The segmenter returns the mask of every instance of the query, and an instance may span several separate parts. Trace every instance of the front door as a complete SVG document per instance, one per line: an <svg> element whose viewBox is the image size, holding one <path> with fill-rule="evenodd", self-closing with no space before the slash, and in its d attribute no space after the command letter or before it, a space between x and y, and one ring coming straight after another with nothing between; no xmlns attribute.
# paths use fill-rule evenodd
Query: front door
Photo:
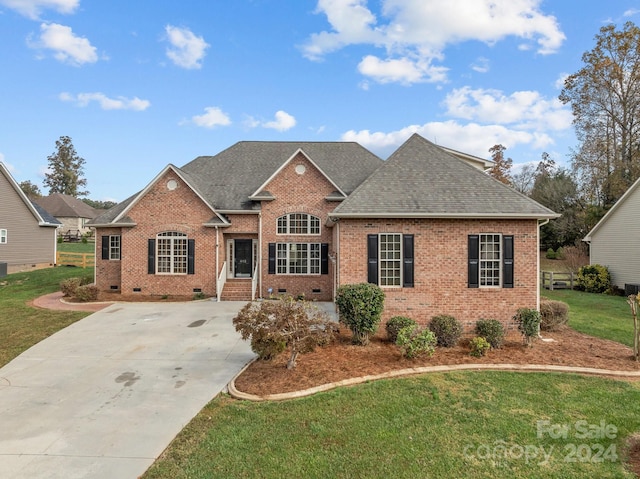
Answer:
<svg viewBox="0 0 640 479"><path fill-rule="evenodd" d="M251 277L252 273L253 241L250 239L236 239L234 242L235 251L234 260L234 277L247 278Z"/></svg>

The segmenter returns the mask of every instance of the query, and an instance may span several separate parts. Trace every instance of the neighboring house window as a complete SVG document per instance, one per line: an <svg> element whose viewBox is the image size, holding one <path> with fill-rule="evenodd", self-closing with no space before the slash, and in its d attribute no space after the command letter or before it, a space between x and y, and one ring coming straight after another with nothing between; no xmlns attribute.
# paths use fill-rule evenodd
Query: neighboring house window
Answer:
<svg viewBox="0 0 640 479"><path fill-rule="evenodd" d="M384 287L414 287L414 236L396 233L369 234L367 239L368 273L368 282Z"/></svg>
<svg viewBox="0 0 640 479"><path fill-rule="evenodd" d="M0 244L7 244L8 240L8 236L7 229L0 229Z"/></svg>
<svg viewBox="0 0 640 479"><path fill-rule="evenodd" d="M328 274L328 244L324 243L269 243L269 274L310 275Z"/></svg>
<svg viewBox="0 0 640 479"><path fill-rule="evenodd" d="M186 234L174 231L159 233L155 239L148 239L148 274L194 274L195 256L195 240L187 238Z"/></svg>
<svg viewBox="0 0 640 479"><path fill-rule="evenodd" d="M277 234L312 235L320 235L320 218L315 216L303 213L292 213L279 217L277 220Z"/></svg>
<svg viewBox="0 0 640 479"><path fill-rule="evenodd" d="M513 236L490 233L483 233L476 235L469 235L468 240L468 288L495 288L499 287L508 288L514 288L513 268L514 264L514 243Z"/></svg>
<svg viewBox="0 0 640 479"><path fill-rule="evenodd" d="M121 235L106 235L102 237L102 260L121 260Z"/></svg>

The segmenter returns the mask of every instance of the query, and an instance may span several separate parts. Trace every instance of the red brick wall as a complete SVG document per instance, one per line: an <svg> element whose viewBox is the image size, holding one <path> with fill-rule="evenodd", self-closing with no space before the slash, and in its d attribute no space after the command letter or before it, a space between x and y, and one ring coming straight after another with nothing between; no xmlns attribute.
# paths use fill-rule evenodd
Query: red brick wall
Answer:
<svg viewBox="0 0 640 479"><path fill-rule="evenodd" d="M120 292L121 278L121 270L122 260L102 260L102 236L113 235L122 235L122 230L119 228L101 228L97 230L96 243L96 286L102 291L109 291Z"/></svg>
<svg viewBox="0 0 640 479"><path fill-rule="evenodd" d="M497 319L512 328L511 318L519 307L537 308L537 220L468 220L426 219L404 220L350 220L342 219L339 223L340 249L339 254L340 284L367 282L367 234L386 233L414 234L414 277L415 283L413 288L397 288L385 287L385 309L383 315L385 321L394 315L407 315L424 325L436 314L450 314L464 323L466 333L472 332L476 321L481 318ZM468 234L499 233L514 236L514 288L467 288L468 260Z"/></svg>
<svg viewBox="0 0 640 479"><path fill-rule="evenodd" d="M325 197L337 189L316 169L316 167L301 154L290 162L264 187L275 196L275 200L262 202L262 279L261 291L263 296L268 296L268 289L272 288L273 294L277 294L279 289L286 289L287 294L297 295L304 294L306 298L311 300L330 301L333 297L333 285L334 269L331 261L329 261L329 275L290 275L268 274L268 244L297 242L304 243L329 243L329 255L334 254L332 230L325 226L329 212L339 203L326 201ZM297 212L310 214L320 217L321 235L277 235L277 218L285 214ZM302 174L296 174L295 167L304 164L306 171ZM320 289L321 293L313 293L312 289Z"/></svg>

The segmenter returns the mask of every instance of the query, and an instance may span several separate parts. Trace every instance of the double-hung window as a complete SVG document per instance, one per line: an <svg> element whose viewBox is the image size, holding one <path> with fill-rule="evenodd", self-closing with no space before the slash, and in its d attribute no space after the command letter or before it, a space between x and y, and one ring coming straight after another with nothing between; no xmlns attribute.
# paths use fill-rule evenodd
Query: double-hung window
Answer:
<svg viewBox="0 0 640 479"><path fill-rule="evenodd" d="M0 244L7 244L8 240L8 234L7 229L0 229Z"/></svg>
<svg viewBox="0 0 640 479"><path fill-rule="evenodd" d="M505 235L493 233L483 233L475 235L469 235L468 240L468 288L514 288L514 239L512 235Z"/></svg>
<svg viewBox="0 0 640 479"><path fill-rule="evenodd" d="M320 263L321 255L321 243L277 243L276 247L277 253L277 274L309 274L316 275L321 273Z"/></svg>
<svg viewBox="0 0 640 479"><path fill-rule="evenodd" d="M121 235L106 235L102 237L102 260L121 260Z"/></svg>
<svg viewBox="0 0 640 479"><path fill-rule="evenodd" d="M368 270L368 282L384 287L414 287L414 236L400 233L381 233L368 235L367 242Z"/></svg>

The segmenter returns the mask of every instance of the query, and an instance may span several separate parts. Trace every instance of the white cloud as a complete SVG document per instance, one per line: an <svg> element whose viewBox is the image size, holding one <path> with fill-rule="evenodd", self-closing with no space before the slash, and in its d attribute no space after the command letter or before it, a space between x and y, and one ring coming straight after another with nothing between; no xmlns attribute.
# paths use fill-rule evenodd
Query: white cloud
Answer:
<svg viewBox="0 0 640 479"><path fill-rule="evenodd" d="M537 131L558 130L563 130L571 127L572 119L571 111L555 98L549 100L542 97L538 91L517 91L508 96L497 90L471 89L469 86L454 90L448 94L444 101L448 115L461 119L479 121L483 123L491 123L511 125L518 128Z"/></svg>
<svg viewBox="0 0 640 479"><path fill-rule="evenodd" d="M625 11L623 14L624 17L628 17L636 15L639 13L640 13L640 9L636 9L632 8Z"/></svg>
<svg viewBox="0 0 640 479"><path fill-rule="evenodd" d="M60 100L70 102L76 103L77 106L84 107L88 106L89 103L93 101L97 102L103 110L126 110L143 111L150 107L151 103L147 100L143 100L137 97L131 98L131 99L121 96L114 98L110 98L100 92L88 93L80 93L74 96L74 95L64 92L59 95Z"/></svg>
<svg viewBox="0 0 640 479"><path fill-rule="evenodd" d="M563 73L560 73L557 79L554 83L555 88L561 91L564 87L565 80L568 78L569 74L565 72L561 72Z"/></svg>
<svg viewBox="0 0 640 479"><path fill-rule="evenodd" d="M87 63L95 63L98 59L96 48L92 46L87 38L75 36L70 27L54 23L42 23L40 27L41 33L39 40L34 42L28 40L28 44L31 48L52 50L56 59L62 62L77 66Z"/></svg>
<svg viewBox="0 0 640 479"><path fill-rule="evenodd" d="M519 145L528 145L538 148L543 148L553 143L552 138L545 134L532 133L508 128L501 125L481 125L477 123L462 124L452 120L444 122L432 122L421 125L411 125L392 132L372 132L368 130L349 130L340 137L344 141L354 141L369 149L381 155L388 155L410 137L413 133L417 133L435 143L447 147L485 158L489 157L488 149L497 144L501 144L508 148L512 148Z"/></svg>
<svg viewBox="0 0 640 479"><path fill-rule="evenodd" d="M167 40L170 44L166 51L168 58L172 60L175 65L187 69L200 69L202 66L202 61L205 55L205 51L210 45L206 43L203 37L197 36L187 28L183 28L167 25L165 28Z"/></svg>
<svg viewBox="0 0 640 479"><path fill-rule="evenodd" d="M490 69L490 60L484 57L480 57L476 59L476 60L471 66L472 70L473 70L480 73L487 73Z"/></svg>
<svg viewBox="0 0 640 479"><path fill-rule="evenodd" d="M361 44L385 48L387 59L378 59L369 55L360 64L360 72L382 82L389 81L411 82L420 81L444 81L445 69L431 65L436 60L444 60L443 53L448 45L469 41L479 41L489 44L493 44L507 37L515 37L525 40L524 45L535 43L539 54L555 53L565 38L554 16L546 15L540 10L541 0L458 0L438 1L412 0L382 0L381 15L377 16L369 9L367 0L319 0L316 12L325 14L332 30L312 34L302 49L304 56L313 60L321 59L324 55L349 45Z"/></svg>
<svg viewBox="0 0 640 479"><path fill-rule="evenodd" d="M231 124L230 117L219 108L217 107L205 107L205 114L193 116L191 120L195 125L202 127L211 129L217 126L225 126Z"/></svg>
<svg viewBox="0 0 640 479"><path fill-rule="evenodd" d="M295 117L282 110L278 110L275 114L274 120L270 121L261 121L249 115L244 122L245 127L249 128L264 127L262 128L274 129L281 132L286 131L294 127L297 123Z"/></svg>
<svg viewBox="0 0 640 479"><path fill-rule="evenodd" d="M0 4L12 9L25 16L32 19L38 19L42 11L46 9L51 9L64 14L70 14L74 12L79 5L80 0L0 0Z"/></svg>

